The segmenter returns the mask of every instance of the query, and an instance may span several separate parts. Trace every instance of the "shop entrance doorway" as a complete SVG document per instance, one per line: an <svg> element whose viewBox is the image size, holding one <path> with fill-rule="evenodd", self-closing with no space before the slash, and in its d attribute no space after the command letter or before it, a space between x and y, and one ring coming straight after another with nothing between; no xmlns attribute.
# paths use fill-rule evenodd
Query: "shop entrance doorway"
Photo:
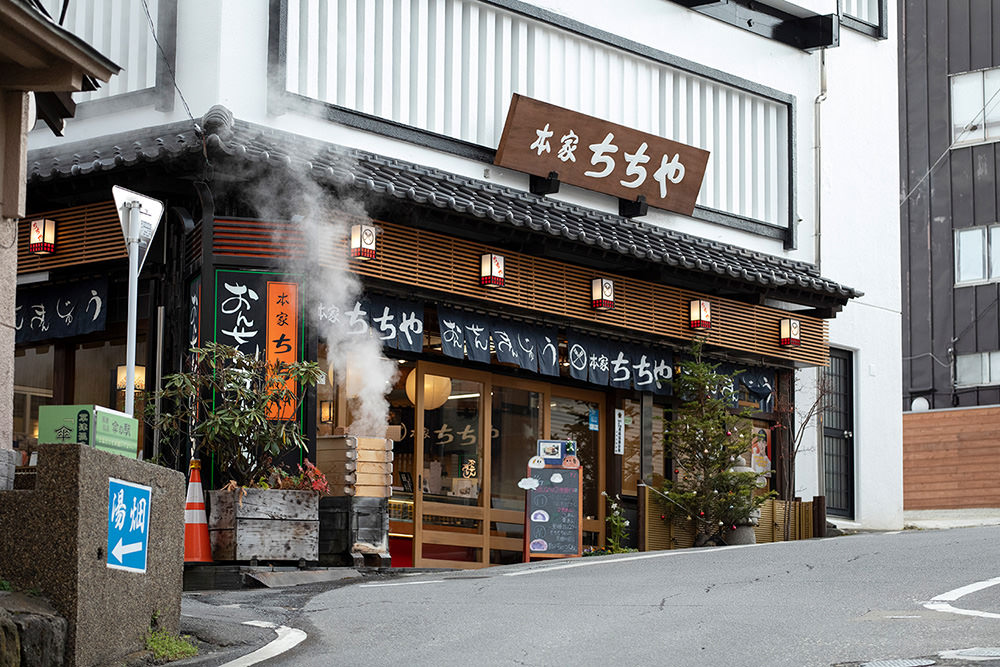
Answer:
<svg viewBox="0 0 1000 667"><path fill-rule="evenodd" d="M524 492L517 484L526 474L528 459L537 452L537 440L548 438L577 440L584 471L584 529L591 543L603 543L603 503L598 502L604 485L604 394L589 392L421 361L403 368L398 403L393 412L409 435L397 444L394 478L397 487L390 502L390 538L393 563L401 566L474 568L523 560Z"/></svg>

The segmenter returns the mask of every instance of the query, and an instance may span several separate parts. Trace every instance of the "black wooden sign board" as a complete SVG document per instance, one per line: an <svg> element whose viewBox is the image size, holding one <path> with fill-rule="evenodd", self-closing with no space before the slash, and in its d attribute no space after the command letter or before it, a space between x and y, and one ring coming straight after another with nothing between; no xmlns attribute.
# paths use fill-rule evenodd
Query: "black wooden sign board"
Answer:
<svg viewBox="0 0 1000 667"><path fill-rule="evenodd" d="M582 503L581 467L546 466L541 468L528 468L528 478L538 480L538 487L527 490L526 499L524 560L529 562L533 558L566 557L580 556L582 545L581 507Z"/></svg>

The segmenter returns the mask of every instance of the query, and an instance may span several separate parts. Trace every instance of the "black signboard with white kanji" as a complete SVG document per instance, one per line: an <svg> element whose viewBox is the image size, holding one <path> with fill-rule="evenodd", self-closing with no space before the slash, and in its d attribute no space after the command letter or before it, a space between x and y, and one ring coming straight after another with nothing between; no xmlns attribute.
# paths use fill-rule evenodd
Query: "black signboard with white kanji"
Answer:
<svg viewBox="0 0 1000 667"><path fill-rule="evenodd" d="M15 313L15 343L20 344L49 339L65 338L105 330L108 299L108 279L97 279L89 281L64 285L57 285L17 290Z"/></svg>
<svg viewBox="0 0 1000 667"><path fill-rule="evenodd" d="M379 295L372 295L355 300L351 306L347 308L318 299L314 306L314 317L321 335L327 335L334 329L339 337L368 336L375 337L387 348L408 352L420 352L423 347L423 336L424 328L423 315L424 307L422 303L393 298Z"/></svg>

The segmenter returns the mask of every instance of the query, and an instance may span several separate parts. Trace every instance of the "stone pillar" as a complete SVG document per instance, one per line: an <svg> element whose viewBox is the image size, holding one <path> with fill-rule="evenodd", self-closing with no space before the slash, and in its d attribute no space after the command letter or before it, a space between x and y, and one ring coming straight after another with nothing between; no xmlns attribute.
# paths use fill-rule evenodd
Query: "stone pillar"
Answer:
<svg viewBox="0 0 1000 667"><path fill-rule="evenodd" d="M10 490L13 485L15 454L13 450L13 429L12 425L14 370L14 326L16 289L17 239L17 223L14 219L3 217L0 221L0 490Z"/></svg>

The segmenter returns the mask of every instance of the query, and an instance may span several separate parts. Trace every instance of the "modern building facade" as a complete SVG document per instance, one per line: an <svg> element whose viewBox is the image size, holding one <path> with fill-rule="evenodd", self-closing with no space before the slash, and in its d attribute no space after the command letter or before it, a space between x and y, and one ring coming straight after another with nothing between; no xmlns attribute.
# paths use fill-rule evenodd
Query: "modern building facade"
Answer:
<svg viewBox="0 0 1000 667"><path fill-rule="evenodd" d="M997 142L1000 138L1000 59L994 26L1000 18L1000 8L988 3L959 1L942 4L907 0L903 4L900 65L903 192L905 199L901 207L904 333L903 340L903 376L905 503L908 509L996 507L1000 502L994 479L1000 471L995 436L1000 418L1000 329L997 309L1000 241L997 224Z"/></svg>
<svg viewBox="0 0 1000 667"><path fill-rule="evenodd" d="M898 319L899 269L881 250L896 236L897 112L893 101L857 115L858 99L882 100L896 86L894 3L861 3L842 16L834 3L696 3L638 0L612 15L603 3L448 0L393 2L276 0L252 5L150 2L159 48L141 29L145 15L125 16L138 37L125 61L138 62L126 84L84 104L66 143L37 138L31 156L29 219L53 219L87 242L34 260L26 247L23 274L46 278L24 292L39 302L51 289L80 289L79 306L95 291L110 305L104 327L23 341L19 363L41 382L23 393L65 403L116 399L112 370L121 358L122 245L110 188L115 184L164 200L169 213L147 259L141 313L147 378L179 368L189 345L217 339L253 352L317 359L332 377L311 396L305 427L315 444L342 426L372 436L387 423L403 427L395 449L390 529L394 564L479 566L521 559L525 501L518 483L539 439L575 440L583 466L584 543L602 545L606 509L600 493L619 494L633 519L635 545L646 547L658 514L644 487L674 473L662 440L674 404L668 382L694 336L705 336L709 357L741 373L737 400L755 411L761 468L774 470L773 485L794 473L796 496L827 495L829 512L847 525L897 529L902 523L900 414L871 406L900 380ZM793 438L773 428L789 401L808 406L821 375L836 380L823 429L807 427L792 470ZM88 26L97 19L81 8L76 18Z"/></svg>

